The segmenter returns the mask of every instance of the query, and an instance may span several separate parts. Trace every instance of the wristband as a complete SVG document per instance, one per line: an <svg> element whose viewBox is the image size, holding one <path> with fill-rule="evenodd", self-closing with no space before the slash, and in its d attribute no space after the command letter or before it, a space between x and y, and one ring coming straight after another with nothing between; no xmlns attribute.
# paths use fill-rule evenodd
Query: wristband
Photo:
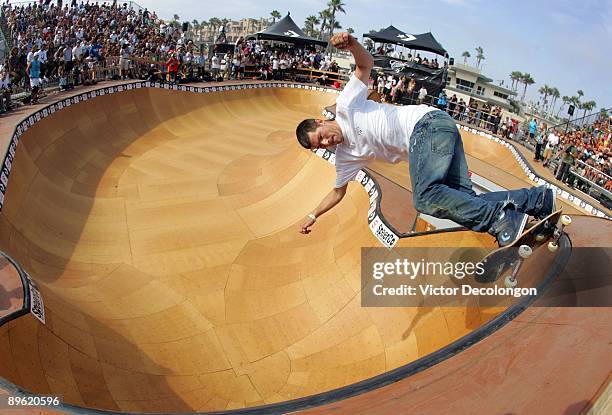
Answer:
<svg viewBox="0 0 612 415"><path fill-rule="evenodd" d="M312 213L310 213L306 216L309 216L307 217L314 221L316 221L317 217Z"/></svg>

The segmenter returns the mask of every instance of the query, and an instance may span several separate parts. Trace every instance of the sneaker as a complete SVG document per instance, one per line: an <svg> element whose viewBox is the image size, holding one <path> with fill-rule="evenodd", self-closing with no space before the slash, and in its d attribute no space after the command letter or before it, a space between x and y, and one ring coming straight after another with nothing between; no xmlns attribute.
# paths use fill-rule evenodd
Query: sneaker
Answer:
<svg viewBox="0 0 612 415"><path fill-rule="evenodd" d="M543 204L539 211L534 216L540 220L556 211L557 210L556 203L556 193L553 189L547 188L545 191Z"/></svg>
<svg viewBox="0 0 612 415"><path fill-rule="evenodd" d="M496 237L499 246L503 247L511 244L524 232L529 216L515 209L512 205L508 205L501 213L498 218L493 224L488 232Z"/></svg>

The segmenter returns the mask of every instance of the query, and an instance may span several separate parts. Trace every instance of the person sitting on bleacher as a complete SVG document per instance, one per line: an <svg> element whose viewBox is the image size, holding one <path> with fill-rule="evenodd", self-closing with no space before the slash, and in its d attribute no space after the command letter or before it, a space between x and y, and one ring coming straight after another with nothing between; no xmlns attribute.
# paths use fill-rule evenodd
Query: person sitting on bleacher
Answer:
<svg viewBox="0 0 612 415"><path fill-rule="evenodd" d="M11 86L11 78L10 73L8 69L5 65L0 65L0 112L4 113L5 112L9 111L12 107L11 95L12 91Z"/></svg>

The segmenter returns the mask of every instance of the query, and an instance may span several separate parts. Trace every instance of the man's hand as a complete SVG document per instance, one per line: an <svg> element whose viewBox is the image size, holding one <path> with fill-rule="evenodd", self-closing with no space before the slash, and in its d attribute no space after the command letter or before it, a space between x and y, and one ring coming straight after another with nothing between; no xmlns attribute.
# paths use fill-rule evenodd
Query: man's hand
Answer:
<svg viewBox="0 0 612 415"><path fill-rule="evenodd" d="M331 39L330 38L330 43L336 48L342 50L346 50L351 48L357 41L347 32L341 32L333 35Z"/></svg>
<svg viewBox="0 0 612 415"><path fill-rule="evenodd" d="M304 234L308 234L312 231L309 229L315 222L316 221L308 217L303 221L302 225L301 223L300 233Z"/></svg>

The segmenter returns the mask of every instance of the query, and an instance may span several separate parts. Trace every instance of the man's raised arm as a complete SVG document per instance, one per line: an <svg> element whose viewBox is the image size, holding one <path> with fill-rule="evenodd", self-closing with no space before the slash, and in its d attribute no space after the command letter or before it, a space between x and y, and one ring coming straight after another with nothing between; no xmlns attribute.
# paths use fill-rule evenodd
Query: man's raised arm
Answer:
<svg viewBox="0 0 612 415"><path fill-rule="evenodd" d="M330 43L335 47L341 50L349 50L352 54L355 60L356 67L355 76L363 82L367 87L372 67L373 69L374 61L372 55L354 38L347 32L336 33L330 40Z"/></svg>

